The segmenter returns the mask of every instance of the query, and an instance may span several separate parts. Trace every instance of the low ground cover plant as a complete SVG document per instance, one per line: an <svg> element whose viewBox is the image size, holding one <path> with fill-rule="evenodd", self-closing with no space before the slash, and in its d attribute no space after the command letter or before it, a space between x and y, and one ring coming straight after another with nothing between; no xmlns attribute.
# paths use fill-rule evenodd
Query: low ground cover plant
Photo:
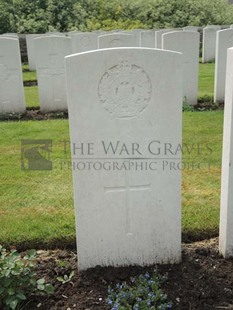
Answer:
<svg viewBox="0 0 233 310"><path fill-rule="evenodd" d="M124 282L120 284L118 283L114 288L108 287L108 295L107 302L111 309L112 310L145 310L149 309L154 310L164 310L172 308L172 304L167 300L167 296L162 292L161 287L165 280L166 280L166 276L161 276L156 271L152 274L147 273L135 277L131 277L130 283Z"/></svg>
<svg viewBox="0 0 233 310"><path fill-rule="evenodd" d="M7 251L0 245L0 308L6 309L6 310L10 309L14 310L32 294L49 294L53 293L53 285L46 283L44 278L37 279L36 274L34 270L36 255L36 251L32 250L28 251L23 257L15 250Z"/></svg>

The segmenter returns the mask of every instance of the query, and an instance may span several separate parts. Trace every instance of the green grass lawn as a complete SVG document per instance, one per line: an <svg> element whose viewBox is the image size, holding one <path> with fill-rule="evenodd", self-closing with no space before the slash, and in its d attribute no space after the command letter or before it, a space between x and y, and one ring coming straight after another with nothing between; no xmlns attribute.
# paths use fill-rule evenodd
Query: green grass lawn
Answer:
<svg viewBox="0 0 233 310"><path fill-rule="evenodd" d="M65 246L69 244L75 244L75 230L73 204L72 173L66 164L61 170L61 164L65 158L69 161L69 152L65 155L62 141L69 139L68 120L54 120L48 121L4 122L0 122L0 129L1 133L0 140L1 149L0 156L1 175L0 204L0 243L27 247L54 246ZM218 231L219 213L220 178L221 149L223 112L216 112L207 112L183 113L183 143L196 148L198 143L203 148L204 152L193 151L190 155L185 152L184 159L185 164L192 163L196 166L193 170L183 169L183 230L185 241L189 238L211 236ZM21 170L21 139L53 139L53 150L52 154L53 166L53 171L33 171ZM211 154L205 150L208 142ZM200 170L196 167L200 163Z"/></svg>
<svg viewBox="0 0 233 310"><path fill-rule="evenodd" d="M37 80L37 76L35 71L25 71L27 72L23 72L23 80L26 81L30 81Z"/></svg>
<svg viewBox="0 0 233 310"><path fill-rule="evenodd" d="M27 108L35 107L39 107L40 106L39 99L39 94L38 87L36 86L32 86L28 87L24 87L24 91L26 103Z"/></svg>
<svg viewBox="0 0 233 310"><path fill-rule="evenodd" d="M205 64L199 64L199 77L198 96L201 97L202 97L206 95L211 96L213 96L214 90L214 72L215 64L213 63L207 63Z"/></svg>
<svg viewBox="0 0 233 310"><path fill-rule="evenodd" d="M0 139L1 150L0 157L1 174L0 213L0 243L18 244L21 243L28 244L29 241L32 246L39 244L50 242L58 245L61 239L63 244L74 239L75 233L73 207L72 180L71 171L67 169L61 169L60 164L60 158L64 158L63 150L61 141L69 138L67 120L51 121L1 122L0 125L1 136ZM54 144L52 156L53 162L53 171L33 171L21 170L21 155L20 150L21 146L20 139L52 139Z"/></svg>

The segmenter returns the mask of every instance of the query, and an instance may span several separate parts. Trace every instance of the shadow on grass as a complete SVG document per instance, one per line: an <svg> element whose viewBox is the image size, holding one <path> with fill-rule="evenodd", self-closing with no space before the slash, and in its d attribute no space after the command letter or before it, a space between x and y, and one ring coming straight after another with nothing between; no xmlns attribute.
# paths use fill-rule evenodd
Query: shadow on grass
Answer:
<svg viewBox="0 0 233 310"><path fill-rule="evenodd" d="M46 242L42 239L35 239L22 241L18 241L14 243L6 241L7 242L2 242L3 247L7 249L15 248L19 251L25 251L30 249L34 249L38 250L43 249L52 250L57 249L76 250L76 236L64 236L64 237L47 241ZM202 230L190 231L186 231L182 233L182 243L190 243L210 239L219 236L219 231L217 228L213 230Z"/></svg>

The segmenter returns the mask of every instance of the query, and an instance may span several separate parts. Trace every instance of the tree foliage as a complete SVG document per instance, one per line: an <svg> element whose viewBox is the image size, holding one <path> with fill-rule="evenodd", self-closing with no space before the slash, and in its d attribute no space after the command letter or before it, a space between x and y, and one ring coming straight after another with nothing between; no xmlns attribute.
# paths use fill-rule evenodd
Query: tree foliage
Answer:
<svg viewBox="0 0 233 310"><path fill-rule="evenodd" d="M52 30L63 31L79 30L84 31L89 31L99 29L104 29L108 30L113 29L152 28L177 27L183 27L189 25L204 26L208 24L233 24L233 5L229 5L227 0L125 0L22 0L0 0L0 33L8 32L29 33L41 33Z"/></svg>

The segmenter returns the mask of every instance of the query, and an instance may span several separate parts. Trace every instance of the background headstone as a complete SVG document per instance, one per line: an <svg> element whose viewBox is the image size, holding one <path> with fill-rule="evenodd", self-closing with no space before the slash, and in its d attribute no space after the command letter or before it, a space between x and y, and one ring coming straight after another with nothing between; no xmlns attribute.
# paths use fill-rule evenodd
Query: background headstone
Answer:
<svg viewBox="0 0 233 310"><path fill-rule="evenodd" d="M53 31L55 32L48 32L44 35L47 36L64 36L68 35L65 33L57 32Z"/></svg>
<svg viewBox="0 0 233 310"><path fill-rule="evenodd" d="M140 46L142 47L155 48L155 30L148 30L146 31L141 31L140 34Z"/></svg>
<svg viewBox="0 0 233 310"><path fill-rule="evenodd" d="M61 110L67 110L66 86L65 79L64 57L71 54L71 39L66 37L58 36L47 36L43 37L34 39L35 43L36 67L40 101L40 109L45 112Z"/></svg>
<svg viewBox="0 0 233 310"><path fill-rule="evenodd" d="M131 29L133 30L129 31L129 33L134 34L137 38L138 45L136 46L140 47L141 42L140 41L141 35L140 35L142 31L145 31L145 29Z"/></svg>
<svg viewBox="0 0 233 310"><path fill-rule="evenodd" d="M226 67L227 49L233 46L233 29L227 29L225 30L221 30L217 32L216 47L215 71L215 75L214 94L214 101L217 102L222 102L224 101L225 91L226 71Z"/></svg>
<svg viewBox="0 0 233 310"><path fill-rule="evenodd" d="M11 37L19 39L18 38L18 34L16 33L4 33L3 36Z"/></svg>
<svg viewBox="0 0 233 310"><path fill-rule="evenodd" d="M93 50L98 49L97 39L98 35L95 33L91 33L85 32L87 33L78 33L71 35L71 43L72 53L78 53Z"/></svg>
<svg viewBox="0 0 233 310"><path fill-rule="evenodd" d="M208 26L203 29L203 36L202 55L202 63L210 62L215 60L216 48L216 41L217 31L221 30L220 26Z"/></svg>
<svg viewBox="0 0 233 310"><path fill-rule="evenodd" d="M178 53L160 50L143 48L116 48L78 54L66 57L67 88L71 136L71 142L75 147L76 151L72 153L74 164L77 168L81 162L82 169L73 170L77 231L78 259L79 270L99 266L147 265L158 263L178 263L181 258L181 170L163 169L163 162L164 154L159 156L157 170L141 168L141 162L145 165L150 165L150 160L138 161L138 157L151 157L148 147L154 140L163 143L169 138L169 142L175 146L181 143L182 93L182 56ZM138 144L142 155L117 151L115 155L104 151L103 143L116 145L117 141L126 145L131 148L133 142ZM87 146L87 143L92 143L93 148L90 155L79 152L80 142ZM135 165L129 170L113 169L114 165L122 166ZM88 169L82 167L90 161L94 162L95 167ZM108 169L108 164L113 168ZM102 168L105 163L106 169Z"/></svg>
<svg viewBox="0 0 233 310"><path fill-rule="evenodd" d="M27 52L28 60L29 69L32 71L34 71L36 70L35 55L35 44L34 39L40 37L45 36L42 34L30 34L26 35Z"/></svg>
<svg viewBox="0 0 233 310"><path fill-rule="evenodd" d="M193 105L197 104L198 90L198 81L199 59L199 51L200 35L198 32L188 31L179 31L177 32L171 32L163 34L162 39L162 48L166 50L170 50L179 52L183 54L183 92L184 98L189 104Z"/></svg>
<svg viewBox="0 0 233 310"><path fill-rule="evenodd" d="M98 36L98 48L102 49L105 48L124 47L137 47L139 46L139 42L138 38L135 34L119 33L113 33L109 34L105 34L100 36Z"/></svg>
<svg viewBox="0 0 233 310"><path fill-rule="evenodd" d="M221 28L222 30L230 28L230 25L221 25Z"/></svg>
<svg viewBox="0 0 233 310"><path fill-rule="evenodd" d="M68 37L72 37L74 35L84 33L80 31L75 30L77 31L72 31L68 32Z"/></svg>
<svg viewBox="0 0 233 310"><path fill-rule="evenodd" d="M226 81L226 90L224 112L224 123L223 142L222 165L221 193L220 223L219 246L220 253L226 258L233 257L233 189L233 164L232 166L233 158L233 73L233 48L229 48L227 58Z"/></svg>
<svg viewBox="0 0 233 310"><path fill-rule="evenodd" d="M26 111L24 96L23 83L21 62L19 46L19 40L14 38L8 37L0 37L0 113L16 112L20 113Z"/></svg>
<svg viewBox="0 0 233 310"><path fill-rule="evenodd" d="M157 30L155 32L155 48L159 48L160 50L162 47L162 36L163 34L175 31L181 31L183 30L179 28L175 29L172 29L173 28L169 29L165 29Z"/></svg>
<svg viewBox="0 0 233 310"><path fill-rule="evenodd" d="M184 32L185 31L189 31L198 32L198 30L202 27L194 26L185 26L187 27L183 27Z"/></svg>

